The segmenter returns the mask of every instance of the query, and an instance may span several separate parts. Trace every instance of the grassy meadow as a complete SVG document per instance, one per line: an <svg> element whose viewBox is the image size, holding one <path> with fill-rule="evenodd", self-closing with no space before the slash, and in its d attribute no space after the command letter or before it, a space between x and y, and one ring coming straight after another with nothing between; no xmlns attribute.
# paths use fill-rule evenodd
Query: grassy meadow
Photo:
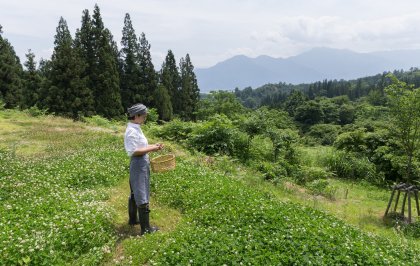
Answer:
<svg viewBox="0 0 420 266"><path fill-rule="evenodd" d="M190 152L174 143L167 142L166 152L174 152L178 158L176 171L152 175L151 216L152 223L160 227L161 231L153 235L139 236L139 228L127 226L128 159L123 149L124 123L112 123L98 118L80 122L52 116L32 116L28 113L12 110L0 110L0 262L5 265L177 265L333 265L418 265L420 261L420 240L404 236L397 228L384 225L382 218L390 192L366 183L332 178L328 180L334 191L331 198L315 193L286 179L276 183L264 181L261 173L225 157L216 158ZM306 167L316 167L329 150L321 147L312 147L299 150ZM147 125L145 130L150 142L161 141L150 134Z"/></svg>

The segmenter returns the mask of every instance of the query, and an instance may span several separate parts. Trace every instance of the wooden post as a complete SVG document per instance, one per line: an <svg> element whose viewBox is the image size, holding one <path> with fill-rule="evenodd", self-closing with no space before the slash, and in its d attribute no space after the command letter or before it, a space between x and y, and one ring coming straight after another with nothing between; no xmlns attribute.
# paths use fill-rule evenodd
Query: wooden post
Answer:
<svg viewBox="0 0 420 266"><path fill-rule="evenodd" d="M398 203L399 201L400 194L400 190L398 190L396 198L396 201L394 207L394 214L396 212Z"/></svg>
<svg viewBox="0 0 420 266"><path fill-rule="evenodd" d="M388 214L389 209L392 203L393 197L394 197L395 189L396 188L393 188L391 196L389 200L389 202L384 216L387 216ZM399 197L399 191L398 193L398 197ZM397 199L398 202L398 198Z"/></svg>
<svg viewBox="0 0 420 266"><path fill-rule="evenodd" d="M401 212L402 216L404 216L405 210L405 205L407 197L407 191L405 191L404 198L403 197L403 202Z"/></svg>
<svg viewBox="0 0 420 266"><path fill-rule="evenodd" d="M418 190L415 190L414 193L416 204L417 211L417 215L420 216L419 200L418 195Z"/></svg>
<svg viewBox="0 0 420 266"><path fill-rule="evenodd" d="M411 217L412 219L411 214L411 193L412 193L409 189L407 193L408 193L408 223L411 224Z"/></svg>

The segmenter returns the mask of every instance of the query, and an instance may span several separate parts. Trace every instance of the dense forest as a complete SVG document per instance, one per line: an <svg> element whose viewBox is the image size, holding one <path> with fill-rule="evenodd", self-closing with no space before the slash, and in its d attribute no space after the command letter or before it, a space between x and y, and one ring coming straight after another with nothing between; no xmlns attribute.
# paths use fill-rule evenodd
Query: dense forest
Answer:
<svg viewBox="0 0 420 266"><path fill-rule="evenodd" d="M193 120L196 111L199 98L199 91L193 65L190 58L189 54L182 58L177 65L173 52L169 49L160 71L155 71L150 52L150 45L144 33L137 37L131 21L130 15L126 14L122 31L121 49L118 48L110 31L106 28L101 16L99 7L95 5L92 16L87 9L82 13L81 26L77 29L74 39L71 35L65 19L61 17L58 24L54 38L54 52L49 60L40 60L39 66L35 60L35 56L29 49L23 67L10 42L2 36L2 29L0 25L0 99L6 108L19 108L23 109L34 108L52 113L77 119L86 116L98 115L108 118L118 118L124 115L126 108L137 102L141 102L158 110L160 120L170 120L174 114L186 120Z"/></svg>
<svg viewBox="0 0 420 266"><path fill-rule="evenodd" d="M235 88L235 94L247 108L255 108L260 106L281 107L291 91L301 91L308 99L312 100L318 97L326 97L330 98L338 96L346 95L353 101L366 96L372 104L377 105L384 104L384 90L390 83L387 77L388 71L384 73L348 81L344 80L325 80L307 84L300 84L296 85L283 83L273 84L267 84L255 89L248 87L242 90ZM391 73L400 80L420 88L420 69L412 67L409 71L396 70Z"/></svg>

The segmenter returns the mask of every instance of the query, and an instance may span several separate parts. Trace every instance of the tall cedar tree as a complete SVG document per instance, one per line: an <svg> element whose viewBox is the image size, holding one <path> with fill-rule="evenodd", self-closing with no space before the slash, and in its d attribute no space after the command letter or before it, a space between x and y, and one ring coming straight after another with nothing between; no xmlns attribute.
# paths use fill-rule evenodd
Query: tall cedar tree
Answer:
<svg viewBox="0 0 420 266"><path fill-rule="evenodd" d="M165 121L169 121L172 119L173 113L172 105L170 99L170 97L168 91L164 85L163 84L159 84L157 90L155 91L154 98L154 107L156 107L158 111L159 117L160 119Z"/></svg>
<svg viewBox="0 0 420 266"><path fill-rule="evenodd" d="M93 27L91 18L88 10L86 8L83 12L81 24L81 28L76 30L76 33L74 43L75 48L79 55L81 59L81 64L85 65L81 78L85 79L87 87L91 92L93 98L93 88L94 86L91 77L93 74L93 70L96 63L96 58L94 50L92 27ZM94 105L93 103L92 109L94 109Z"/></svg>
<svg viewBox="0 0 420 266"><path fill-rule="evenodd" d="M95 109L98 114L108 118L112 118L120 116L123 112L119 85L119 76L118 71L116 46L112 36L109 30L105 28L101 17L98 5L95 5L92 22L93 59L92 72L90 76L93 93L95 100Z"/></svg>
<svg viewBox="0 0 420 266"><path fill-rule="evenodd" d="M24 64L26 68L24 72L24 80L23 97L23 101L22 108L28 108L34 106L38 104L38 107L40 107L38 103L40 96L41 81L42 81L41 77L38 70L36 68L36 61L34 60L35 56L34 54L30 49L26 55L27 60Z"/></svg>
<svg viewBox="0 0 420 266"><path fill-rule="evenodd" d="M86 80L81 78L85 66L81 62L79 55L73 46L73 41L66 22L61 16L55 37L55 46L51 61L51 67L47 76L50 82L49 87L47 87L47 97L45 100L48 107L49 111L76 119L83 115L91 115L92 106L93 102L91 92L86 85Z"/></svg>
<svg viewBox="0 0 420 266"><path fill-rule="evenodd" d="M182 106L180 95L180 76L179 72L173 52L169 50L161 69L160 76L160 81L168 91L174 114L179 114Z"/></svg>
<svg viewBox="0 0 420 266"><path fill-rule="evenodd" d="M6 108L13 108L22 105L22 79L21 79L23 71L20 61L15 52L14 49L7 39L3 38L2 33L2 27L0 24L0 98L4 103Z"/></svg>
<svg viewBox="0 0 420 266"><path fill-rule="evenodd" d="M140 66L139 61L140 45L131 22L130 15L127 13L124 20L124 27L122 33L122 38L121 43L122 47L120 51L120 60L121 64L120 73L120 77L121 95L123 107L127 108L135 103L144 101L144 92L142 92Z"/></svg>
<svg viewBox="0 0 420 266"><path fill-rule="evenodd" d="M152 62L150 51L150 45L147 40L145 35L142 31L140 38L139 67L140 65L140 87L139 89L140 101L147 105L154 106L153 97L157 89L158 80L157 79L158 77L155 71L154 66Z"/></svg>
<svg viewBox="0 0 420 266"><path fill-rule="evenodd" d="M185 58L181 58L180 62L181 84L180 98L182 103L182 107L180 111L180 115L183 119L188 120L196 120L196 113L198 108L199 94L199 90L195 73L193 72L194 68L192 64L188 53Z"/></svg>

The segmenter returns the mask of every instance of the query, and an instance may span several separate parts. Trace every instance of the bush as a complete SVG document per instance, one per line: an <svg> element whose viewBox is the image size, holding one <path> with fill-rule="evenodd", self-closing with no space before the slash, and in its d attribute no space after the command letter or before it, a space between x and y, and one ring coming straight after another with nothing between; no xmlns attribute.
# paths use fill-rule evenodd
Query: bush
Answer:
<svg viewBox="0 0 420 266"><path fill-rule="evenodd" d="M288 175L286 168L282 166L279 164L275 164L267 162L262 162L258 167L258 171L259 171L263 174L263 178L268 181L271 181L276 182L280 179L287 177Z"/></svg>
<svg viewBox="0 0 420 266"><path fill-rule="evenodd" d="M189 138L192 131L193 131L194 125L192 122L184 122L178 119L173 119L172 121L168 122L157 128L154 129L156 129L153 133L157 136L164 139L177 141L181 141L185 140Z"/></svg>
<svg viewBox="0 0 420 266"><path fill-rule="evenodd" d="M307 184L306 185L306 186L310 191L312 194L317 195L321 195L326 197L330 199L334 199L338 188L329 184L328 180L318 179L319 180L314 180Z"/></svg>
<svg viewBox="0 0 420 266"><path fill-rule="evenodd" d="M346 132L339 135L334 143L334 146L338 149L354 152L359 152L361 153L366 152L367 149L365 141L365 133L363 129L359 129L350 132Z"/></svg>
<svg viewBox="0 0 420 266"><path fill-rule="evenodd" d="M417 221L417 222L409 224L403 227L403 231L405 235L415 238L420 238L420 221Z"/></svg>
<svg viewBox="0 0 420 266"><path fill-rule="evenodd" d="M0 111L5 109L5 105L4 101L0 98Z"/></svg>
<svg viewBox="0 0 420 266"><path fill-rule="evenodd" d="M316 124L309 129L308 135L318 140L320 144L325 145L332 145L336 139L341 130L341 127L337 125L327 124Z"/></svg>
<svg viewBox="0 0 420 266"><path fill-rule="evenodd" d="M383 174L376 172L376 166L372 163L365 157L358 156L354 153L341 151L337 151L329 154L323 159L323 165L325 166L337 176L337 177L351 179L362 179L371 182L375 184L381 184L384 182L384 178Z"/></svg>
<svg viewBox="0 0 420 266"><path fill-rule="evenodd" d="M48 111L46 110L39 109L37 106L33 106L28 109L24 111L30 115L30 116L35 117L44 116L46 115Z"/></svg>
<svg viewBox="0 0 420 266"><path fill-rule="evenodd" d="M247 147L248 143L248 139L246 134L240 131L233 126L231 121L224 115L215 115L210 120L203 123L196 127L191 134L191 136L188 140L189 146L209 155L217 154L222 155L234 156L238 158L243 159L248 157L248 152Z"/></svg>
<svg viewBox="0 0 420 266"><path fill-rule="evenodd" d="M298 184L303 184L314 181L315 180L331 178L334 174L328 171L324 168L318 167L302 166L299 173L295 178Z"/></svg>

